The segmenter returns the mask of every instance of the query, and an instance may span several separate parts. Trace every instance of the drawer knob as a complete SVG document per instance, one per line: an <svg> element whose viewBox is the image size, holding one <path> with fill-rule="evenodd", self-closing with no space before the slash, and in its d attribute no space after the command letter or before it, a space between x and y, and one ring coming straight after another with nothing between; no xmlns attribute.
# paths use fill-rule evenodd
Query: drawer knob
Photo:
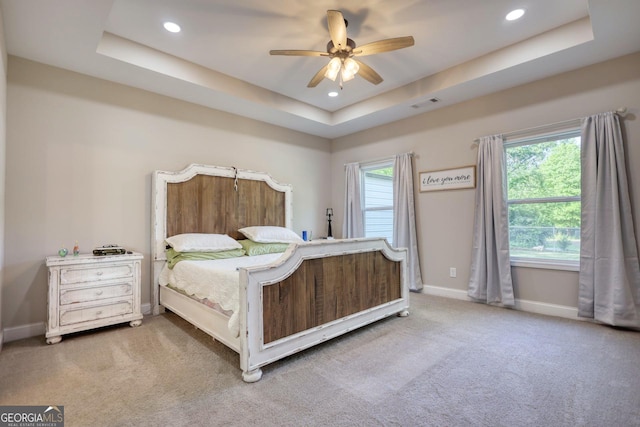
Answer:
<svg viewBox="0 0 640 427"><path fill-rule="evenodd" d="M102 311L98 311L95 313L97 318L98 317L102 314Z"/></svg>
<svg viewBox="0 0 640 427"><path fill-rule="evenodd" d="M98 290L96 293L96 295L102 295L103 291L102 290Z"/></svg>
<svg viewBox="0 0 640 427"><path fill-rule="evenodd" d="M97 274L99 276L100 276L104 273L102 271L98 271Z"/></svg>

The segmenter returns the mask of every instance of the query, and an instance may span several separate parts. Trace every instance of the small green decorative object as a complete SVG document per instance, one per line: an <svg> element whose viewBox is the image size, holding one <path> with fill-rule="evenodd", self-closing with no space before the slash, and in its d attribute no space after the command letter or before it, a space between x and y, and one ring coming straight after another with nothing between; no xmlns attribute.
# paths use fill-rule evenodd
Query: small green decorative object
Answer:
<svg viewBox="0 0 640 427"><path fill-rule="evenodd" d="M59 256L64 257L68 254L68 250L65 248L61 248L60 250L59 248L58 254Z"/></svg>

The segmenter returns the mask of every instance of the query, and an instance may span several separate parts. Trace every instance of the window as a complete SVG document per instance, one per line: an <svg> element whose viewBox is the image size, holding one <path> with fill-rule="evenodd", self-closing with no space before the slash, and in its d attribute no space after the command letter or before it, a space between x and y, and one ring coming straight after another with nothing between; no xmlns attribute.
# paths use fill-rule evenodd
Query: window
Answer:
<svg viewBox="0 0 640 427"><path fill-rule="evenodd" d="M373 165L361 166L362 199L363 220L365 237L383 237L387 239L390 244L393 244L393 161L383 162Z"/></svg>
<svg viewBox="0 0 640 427"><path fill-rule="evenodd" d="M575 268L579 265L580 245L581 188L580 151L581 138L579 128L557 133L505 142L505 151L507 175L509 230L510 249L512 264L517 265L519 261L544 264L548 266L559 265L569 268Z"/></svg>

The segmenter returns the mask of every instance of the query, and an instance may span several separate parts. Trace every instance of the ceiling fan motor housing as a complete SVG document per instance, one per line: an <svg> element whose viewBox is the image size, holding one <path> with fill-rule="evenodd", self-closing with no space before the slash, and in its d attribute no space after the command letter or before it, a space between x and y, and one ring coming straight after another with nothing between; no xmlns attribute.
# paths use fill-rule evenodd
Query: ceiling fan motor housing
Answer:
<svg viewBox="0 0 640 427"><path fill-rule="evenodd" d="M356 43L351 39L347 37L347 46L346 46L341 50L350 53L356 47ZM340 51L335 47L334 42L330 40L327 44L327 52L332 55L337 53Z"/></svg>

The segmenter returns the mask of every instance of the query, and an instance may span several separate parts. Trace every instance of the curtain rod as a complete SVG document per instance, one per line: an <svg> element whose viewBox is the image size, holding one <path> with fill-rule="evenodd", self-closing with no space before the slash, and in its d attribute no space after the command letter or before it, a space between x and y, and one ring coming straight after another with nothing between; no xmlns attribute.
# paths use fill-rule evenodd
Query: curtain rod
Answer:
<svg viewBox="0 0 640 427"><path fill-rule="evenodd" d="M400 154L395 154L397 155L393 155L385 157L358 162L353 162L345 163L344 166L345 167L349 164L353 163L362 164L374 163L392 159L393 158ZM414 153L415 152L411 151L406 153L400 153L403 154L409 154L410 156L414 156Z"/></svg>
<svg viewBox="0 0 640 427"><path fill-rule="evenodd" d="M548 124L542 125L504 133L502 135L503 137L507 137L542 129L555 127L572 123L581 120L581 118L575 118ZM625 115L627 111L627 107L619 107L613 112L621 116ZM481 138L477 138L473 140L473 144L478 144Z"/></svg>

